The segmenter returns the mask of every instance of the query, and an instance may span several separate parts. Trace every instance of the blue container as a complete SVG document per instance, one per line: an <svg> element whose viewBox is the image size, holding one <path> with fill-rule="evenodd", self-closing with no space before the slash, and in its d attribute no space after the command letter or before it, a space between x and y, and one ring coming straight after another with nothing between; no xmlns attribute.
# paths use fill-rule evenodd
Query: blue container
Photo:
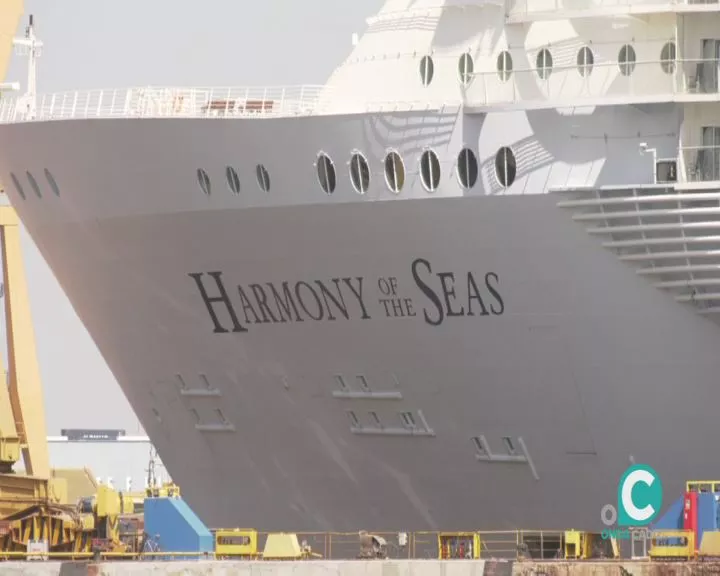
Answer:
<svg viewBox="0 0 720 576"><path fill-rule="evenodd" d="M671 504L657 521L653 524L652 529L657 530L679 530L683 529L683 512L684 498L681 497Z"/></svg>
<svg viewBox="0 0 720 576"><path fill-rule="evenodd" d="M144 515L145 531L149 537L154 539L158 550L164 552L191 552L199 554L187 557L177 556L169 558L186 560L203 558L200 553L214 553L214 540L212 534L187 504L181 498L149 498L144 500Z"/></svg>
<svg viewBox="0 0 720 576"><path fill-rule="evenodd" d="M718 530L718 498L720 494L716 493L698 493L698 524L696 548L699 549L704 531L714 531Z"/></svg>

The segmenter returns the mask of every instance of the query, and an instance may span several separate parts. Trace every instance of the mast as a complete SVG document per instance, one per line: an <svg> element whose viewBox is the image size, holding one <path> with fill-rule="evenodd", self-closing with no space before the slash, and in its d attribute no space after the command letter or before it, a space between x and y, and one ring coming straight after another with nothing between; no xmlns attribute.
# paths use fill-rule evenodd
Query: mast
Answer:
<svg viewBox="0 0 720 576"><path fill-rule="evenodd" d="M28 56L28 71L26 91L19 103L28 118L34 118L36 113L37 101L37 58L41 55L43 44L35 35L33 15L30 15L24 38L15 38L12 43L16 48L17 54Z"/></svg>

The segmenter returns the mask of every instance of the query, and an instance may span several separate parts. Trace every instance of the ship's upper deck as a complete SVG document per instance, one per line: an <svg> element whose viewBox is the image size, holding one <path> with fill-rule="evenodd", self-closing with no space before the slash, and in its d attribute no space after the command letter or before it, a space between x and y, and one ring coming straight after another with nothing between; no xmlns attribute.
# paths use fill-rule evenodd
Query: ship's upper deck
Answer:
<svg viewBox="0 0 720 576"><path fill-rule="evenodd" d="M659 102L720 102L720 51L720 0L388 0L378 14L369 18L366 32L356 43L347 59L336 69L325 86L238 88L123 88L21 97L6 97L0 100L0 123L83 118L190 117L258 118L376 111L429 110L461 105L468 113L504 110L635 104Z"/></svg>

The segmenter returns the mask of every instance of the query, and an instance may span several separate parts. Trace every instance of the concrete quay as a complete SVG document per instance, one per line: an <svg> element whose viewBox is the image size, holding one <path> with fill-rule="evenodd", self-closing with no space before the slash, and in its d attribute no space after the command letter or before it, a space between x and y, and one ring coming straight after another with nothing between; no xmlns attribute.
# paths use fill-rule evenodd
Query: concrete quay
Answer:
<svg viewBox="0 0 720 576"><path fill-rule="evenodd" d="M52 561L4 562L0 563L0 573L4 576L138 576L142 575L171 576L181 575L194 576L449 576L691 576L720 573L720 562L651 562L647 561L559 562L456 560L393 560L329 561L316 560L279 562L263 561L176 561L156 562L152 561L116 562L58 562Z"/></svg>

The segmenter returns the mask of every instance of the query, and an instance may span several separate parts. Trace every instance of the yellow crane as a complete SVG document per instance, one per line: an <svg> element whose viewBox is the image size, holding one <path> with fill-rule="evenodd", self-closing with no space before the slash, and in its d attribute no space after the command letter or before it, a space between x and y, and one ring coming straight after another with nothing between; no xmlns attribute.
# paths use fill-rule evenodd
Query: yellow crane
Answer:
<svg viewBox="0 0 720 576"><path fill-rule="evenodd" d="M5 517L35 504L48 503L58 503L64 501L67 488L61 480L51 479L42 389L20 242L20 223L17 215L4 194L0 194L0 200L6 200L0 206L0 247L1 251L9 370L5 370L3 361L0 356L0 374L5 376L5 385L0 385L0 517ZM26 474L19 474L13 469L22 456Z"/></svg>
<svg viewBox="0 0 720 576"><path fill-rule="evenodd" d="M19 219L4 193L0 183L0 236L8 357L8 371L0 353L0 517L4 517L34 504L63 501L66 488L61 481L51 481L42 390L25 275L20 244ZM1 0L0 5L0 82L4 79L9 62L15 36L24 8L24 0ZM13 469L22 456L26 474L19 473Z"/></svg>
<svg viewBox="0 0 720 576"><path fill-rule="evenodd" d="M20 19L24 11L24 0L0 0L0 82L4 79L12 51L13 45L13 39L17 31Z"/></svg>

